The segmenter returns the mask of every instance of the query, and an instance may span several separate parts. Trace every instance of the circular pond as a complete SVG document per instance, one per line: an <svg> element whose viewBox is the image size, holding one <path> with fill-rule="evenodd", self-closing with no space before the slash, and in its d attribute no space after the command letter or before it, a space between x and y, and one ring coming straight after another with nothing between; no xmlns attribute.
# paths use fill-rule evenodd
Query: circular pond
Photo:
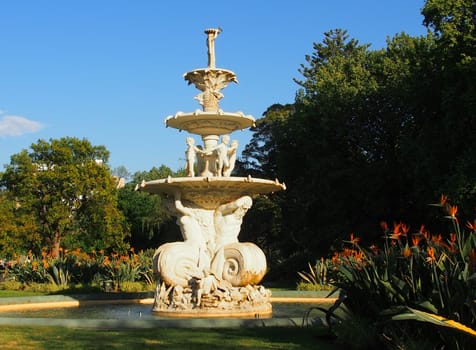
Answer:
<svg viewBox="0 0 476 350"><path fill-rule="evenodd" d="M152 312L152 305L146 304L120 304L108 303L106 304L81 306L77 307L29 309L14 310L0 313L0 317L23 318L46 318L69 319L98 319L151 320L170 319L159 315ZM319 306L324 306L318 303L286 302L274 302L273 307L272 318L296 318L303 317L308 310L312 307Z"/></svg>

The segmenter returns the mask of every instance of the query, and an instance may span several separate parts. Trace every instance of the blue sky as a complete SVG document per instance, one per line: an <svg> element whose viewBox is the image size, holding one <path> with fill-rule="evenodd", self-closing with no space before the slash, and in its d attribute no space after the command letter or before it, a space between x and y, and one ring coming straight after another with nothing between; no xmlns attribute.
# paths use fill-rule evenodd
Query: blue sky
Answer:
<svg viewBox="0 0 476 350"><path fill-rule="evenodd" d="M229 112L241 111L258 119L267 108L275 103L292 103L298 87L292 78L301 78L298 70L305 61L305 55L313 53L313 43L322 41L324 33L335 28L346 29L350 37L375 49L386 47L386 38L402 32L415 36L427 33L420 12L424 0L293 0L254 1L250 0L205 2L201 1L119 0L0 0L0 171L10 160L10 156L27 148L38 140L71 136L87 139L95 145L104 145L111 153L109 161L111 168L123 165L131 172L146 170L164 164L176 170L184 165L185 138L190 135L164 126L165 118L179 111L192 112L201 106L192 98L200 92L183 80L184 72L207 66L207 60L204 29L220 27L224 30L216 40L216 66L236 72L240 84L231 84L222 91L225 96L219 104L222 109ZM251 137L250 131L237 131L230 136L240 142L239 153Z"/></svg>

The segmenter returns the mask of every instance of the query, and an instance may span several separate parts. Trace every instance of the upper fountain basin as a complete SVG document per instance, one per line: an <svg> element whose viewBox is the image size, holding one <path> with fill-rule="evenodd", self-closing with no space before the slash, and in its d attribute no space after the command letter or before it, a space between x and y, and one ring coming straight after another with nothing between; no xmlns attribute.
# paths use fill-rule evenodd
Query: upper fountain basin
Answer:
<svg viewBox="0 0 476 350"><path fill-rule="evenodd" d="M242 112L225 112L220 110L211 112L207 111L196 110L195 112L189 113L179 112L172 116L167 117L165 121L167 127L172 127L181 130L185 130L192 134L203 135L225 135L237 130L242 130L254 126L256 120L250 115L246 115Z"/></svg>

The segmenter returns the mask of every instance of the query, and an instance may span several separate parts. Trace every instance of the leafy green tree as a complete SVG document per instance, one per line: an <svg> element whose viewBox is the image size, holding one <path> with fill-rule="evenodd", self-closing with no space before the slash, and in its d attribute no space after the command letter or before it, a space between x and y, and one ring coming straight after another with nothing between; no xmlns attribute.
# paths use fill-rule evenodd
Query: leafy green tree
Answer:
<svg viewBox="0 0 476 350"><path fill-rule="evenodd" d="M125 181L126 182L130 180L132 176L132 174L128 171L126 167L121 165L113 169L111 173L119 179L123 178Z"/></svg>
<svg viewBox="0 0 476 350"><path fill-rule="evenodd" d="M241 176L246 176L250 175L256 177L269 178L273 179L278 177L278 171L280 158L278 154L285 145L286 125L287 119L294 111L294 106L290 104L286 105L275 104L267 109L262 118L257 120L255 126L251 128L253 136L249 144L246 145L242 153L241 158L237 164L236 169L236 173Z"/></svg>
<svg viewBox="0 0 476 350"><path fill-rule="evenodd" d="M131 177L134 179L123 188L119 190L119 207L124 214L130 226L131 234L131 245L137 249L144 249L156 247L167 241L180 240L180 234L177 226L166 213L163 213L161 197L157 195L152 195L145 192L138 191L134 188L143 181L148 181L162 179L172 176L174 177L181 176L181 170L174 172L165 165L161 165L159 168L155 167L148 171L137 172Z"/></svg>
<svg viewBox="0 0 476 350"><path fill-rule="evenodd" d="M86 249L97 248L108 248L119 250L126 249L127 226L122 215L117 209L117 193L114 180L106 166L109 154L104 146L93 146L85 139L66 137L61 139L41 140L31 146L31 151L24 150L13 156L2 177L1 182L18 204L20 209L30 213L34 216L40 241L38 248L49 248L53 255L57 255L61 245L68 247L79 245ZM29 243L34 244L36 240L29 236Z"/></svg>
<svg viewBox="0 0 476 350"><path fill-rule="evenodd" d="M5 257L12 257L13 254L20 252L25 253L33 246L38 246L41 240L39 236L35 219L31 212L23 209L15 199L10 198L8 190L2 190L0 193L0 256Z"/></svg>
<svg viewBox="0 0 476 350"><path fill-rule="evenodd" d="M434 34L436 43L433 55L438 69L433 72L433 84L432 89L438 91L438 96L431 101L436 113L427 116L427 121L422 132L433 135L434 139L428 138L424 148L434 151L424 155L436 164L435 168L439 170L438 174L433 174L434 179L442 184L443 190L454 198L462 207L471 208L476 207L476 144L474 136L474 131L476 127L476 24L476 6L473 0L427 0L422 10L425 18L424 22Z"/></svg>
<svg viewBox="0 0 476 350"><path fill-rule="evenodd" d="M287 146L282 154L283 160L279 163L288 165L280 168L283 179L287 184L288 205L285 217L294 218L290 221L286 220L285 232L293 237L295 249L306 255L319 253L324 254L336 238L348 232L349 228L359 229L362 224L361 215L370 185L367 174L371 172L369 164L370 153L366 144L367 140L371 140L367 110L367 99L376 93L378 86L370 64L374 58L368 52L369 45L360 45L357 40L349 38L345 30L336 29L326 33L322 43L314 44L314 54L305 57L309 66L302 66L300 71L306 79L302 81L296 80L304 90L295 103L295 114L289 118L286 127L289 133Z"/></svg>
<svg viewBox="0 0 476 350"><path fill-rule="evenodd" d="M401 34L390 40L386 50L369 51L369 45L361 45L340 29L327 32L322 43L314 44L315 53L305 58L309 66L302 66L300 71L305 79L297 82L302 88L298 93L294 105L287 107L286 117L277 122L267 113L257 124L253 138L244 153L244 166L256 171L263 163L263 169L269 169L267 162L274 162L278 166L273 170L288 186L279 203L283 216L281 238L285 243L279 251L287 266L296 266L321 255L326 255L336 239L354 231L375 238L376 227L382 219L401 219L410 212L418 219L418 212L414 212L416 193L424 195L422 200L435 197L427 186L418 186L423 181L406 163L413 160L415 152L422 152L418 140L422 118L430 109L421 103L433 97L429 88L435 80L423 79L434 71L435 63L432 59L433 37L414 38Z"/></svg>

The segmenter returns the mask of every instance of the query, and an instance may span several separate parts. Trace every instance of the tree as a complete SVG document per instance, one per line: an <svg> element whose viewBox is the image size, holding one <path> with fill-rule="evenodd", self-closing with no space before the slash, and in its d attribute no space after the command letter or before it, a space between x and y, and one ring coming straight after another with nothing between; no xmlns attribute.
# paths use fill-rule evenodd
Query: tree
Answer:
<svg viewBox="0 0 476 350"><path fill-rule="evenodd" d="M476 127L476 17L476 3L472 0L427 0L422 10L425 18L424 22L434 34L436 44L433 53L438 69L434 74L440 84L431 87L438 91L438 98L433 99L431 103L438 108L425 127L441 140L437 148L428 139L427 149L434 149L433 153L427 156L438 165L439 173L436 180L440 182L446 193L453 196L454 200L473 211L476 206L476 163L476 143L473 131Z"/></svg>
<svg viewBox="0 0 476 350"><path fill-rule="evenodd" d="M285 260L300 256L314 257L325 254L336 238L343 238L351 232L357 232L369 241L377 238L379 220L403 220L414 227L426 222L425 205L444 192L473 213L476 203L476 144L474 136L476 101L476 7L473 0L428 0L421 11L430 30L426 36L412 37L402 33L387 41L387 48L370 52L369 45L360 45L356 39L349 39L346 31L338 29L325 33L323 43L313 44L314 52L306 57L307 65L302 65L300 71L305 79L296 81L301 87L285 118L278 123L267 115L258 122L251 143L245 148L242 169L275 174L287 184L287 190L279 201L283 219L281 237L287 241L280 253ZM277 167L269 166L274 161Z"/></svg>
<svg viewBox="0 0 476 350"><path fill-rule="evenodd" d="M131 245L137 249L145 249L155 247L167 241L180 240L180 234L178 228L172 220L162 211L162 201L160 195L152 195L148 193L135 190L135 186L143 181L148 181L166 178L169 176L180 176L182 169L177 173L173 171L165 165L161 165L159 168L155 167L148 171L136 172L132 177L132 181L123 188L119 190L119 207L126 218L131 230Z"/></svg>
<svg viewBox="0 0 476 350"><path fill-rule="evenodd" d="M1 183L15 200L22 211L28 211L34 216L40 241L37 249L48 248L55 257L58 253L61 245L71 246L79 244L84 248L111 248L119 250L126 248L127 227L122 215L117 209L117 193L114 180L106 164L109 154L104 146L93 146L85 139L65 137L60 139L40 140L31 146L31 151L24 150L13 156L2 177ZM30 237L29 242L34 245L35 241Z"/></svg>
<svg viewBox="0 0 476 350"><path fill-rule="evenodd" d="M435 95L429 87L437 81L432 75L436 66L431 58L434 45L432 38L412 38L402 33L389 41L387 50L369 51L369 45L361 45L355 40L348 37L346 31L337 29L326 33L322 43L314 44L315 53L306 57L309 66L300 66L305 80L295 80L303 88L298 91L295 103L287 108L286 118L272 118L279 110L273 105L263 119L258 121L252 140L244 151L245 169L270 168L268 162L275 162L277 168L271 168L287 185L287 189L279 200L282 215L281 240L285 242L279 251L287 266L304 266L306 261L326 254L335 241L355 231L371 240L377 238L379 221L387 219L418 218L416 193L422 194L420 201L433 199L427 186L419 186L424 180L408 169L407 162L413 161L414 153L422 152L418 139L422 117L435 110L423 103Z"/></svg>
<svg viewBox="0 0 476 350"><path fill-rule="evenodd" d="M242 153L241 158L237 165L236 173L242 176L249 176L276 179L278 176L279 160L278 153L285 144L287 131L285 126L287 119L294 111L294 106L290 104L286 105L275 104L270 107L263 114L263 118L257 120L255 126L251 128L253 136L249 144L246 145Z"/></svg>
<svg viewBox="0 0 476 350"><path fill-rule="evenodd" d="M30 249L32 245L38 245L40 240L35 219L30 211L25 211L9 194L7 190L2 190L0 193L0 255L10 257L19 252L25 253Z"/></svg>
<svg viewBox="0 0 476 350"><path fill-rule="evenodd" d="M112 175L116 176L119 179L123 178L125 181L126 182L130 179L132 175L131 174L127 169L126 167L121 165L115 168L111 171Z"/></svg>

